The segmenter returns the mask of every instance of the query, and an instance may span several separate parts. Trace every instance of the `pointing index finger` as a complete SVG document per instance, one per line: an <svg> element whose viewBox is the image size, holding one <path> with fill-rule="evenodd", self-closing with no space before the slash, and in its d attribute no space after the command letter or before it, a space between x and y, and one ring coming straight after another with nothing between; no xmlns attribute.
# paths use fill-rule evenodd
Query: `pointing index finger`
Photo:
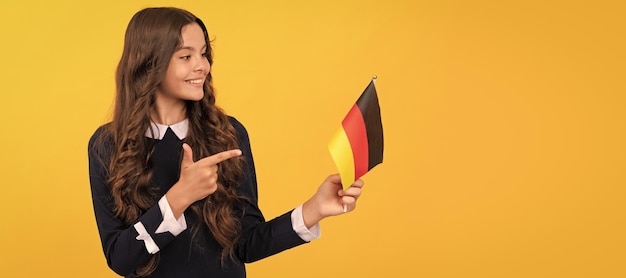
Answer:
<svg viewBox="0 0 626 278"><path fill-rule="evenodd" d="M199 161L212 165L215 165L228 159L242 155L242 153L240 149L231 149L233 150L229 150L218 153L204 158Z"/></svg>

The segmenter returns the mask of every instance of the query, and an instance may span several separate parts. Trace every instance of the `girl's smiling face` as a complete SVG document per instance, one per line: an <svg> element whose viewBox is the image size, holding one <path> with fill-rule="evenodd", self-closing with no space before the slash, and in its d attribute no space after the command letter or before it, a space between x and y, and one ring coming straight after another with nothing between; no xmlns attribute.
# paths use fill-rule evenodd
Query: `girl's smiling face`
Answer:
<svg viewBox="0 0 626 278"><path fill-rule="evenodd" d="M183 27L181 31L182 46L177 49L171 57L167 71L157 91L157 99L161 99L161 101L168 99L173 100L190 100L197 101L203 98L204 94L203 87L211 67L207 58L207 43L205 40L204 33L200 26L196 23L191 23Z"/></svg>

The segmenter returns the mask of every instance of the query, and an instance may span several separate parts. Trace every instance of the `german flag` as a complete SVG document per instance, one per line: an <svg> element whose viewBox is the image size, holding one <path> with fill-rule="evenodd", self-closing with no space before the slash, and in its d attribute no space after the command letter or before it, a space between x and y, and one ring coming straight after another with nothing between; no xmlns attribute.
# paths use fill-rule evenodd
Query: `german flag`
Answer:
<svg viewBox="0 0 626 278"><path fill-rule="evenodd" d="M370 83L350 110L342 122L342 125L331 139L328 145L329 150L341 177L343 188L347 187L377 165L382 163L383 155L383 135L379 104L375 84L375 77Z"/></svg>

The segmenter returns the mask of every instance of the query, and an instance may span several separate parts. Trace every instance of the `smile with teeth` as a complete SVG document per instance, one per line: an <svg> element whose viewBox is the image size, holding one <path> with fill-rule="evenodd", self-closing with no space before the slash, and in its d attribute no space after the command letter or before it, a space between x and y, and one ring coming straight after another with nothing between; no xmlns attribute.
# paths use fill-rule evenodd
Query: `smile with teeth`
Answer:
<svg viewBox="0 0 626 278"><path fill-rule="evenodd" d="M205 80L201 79L197 79L195 80L186 80L187 83L196 84L200 84Z"/></svg>

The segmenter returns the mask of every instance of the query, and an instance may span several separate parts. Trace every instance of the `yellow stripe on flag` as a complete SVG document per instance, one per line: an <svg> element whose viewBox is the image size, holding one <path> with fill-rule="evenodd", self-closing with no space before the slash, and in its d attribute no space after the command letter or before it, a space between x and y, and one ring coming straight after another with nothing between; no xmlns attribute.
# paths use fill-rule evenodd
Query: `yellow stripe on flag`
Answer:
<svg viewBox="0 0 626 278"><path fill-rule="evenodd" d="M342 183L343 187L346 188L350 186L355 180L355 170L353 154L351 145L343 127L340 127L330 141L328 147L335 164L338 168Z"/></svg>

